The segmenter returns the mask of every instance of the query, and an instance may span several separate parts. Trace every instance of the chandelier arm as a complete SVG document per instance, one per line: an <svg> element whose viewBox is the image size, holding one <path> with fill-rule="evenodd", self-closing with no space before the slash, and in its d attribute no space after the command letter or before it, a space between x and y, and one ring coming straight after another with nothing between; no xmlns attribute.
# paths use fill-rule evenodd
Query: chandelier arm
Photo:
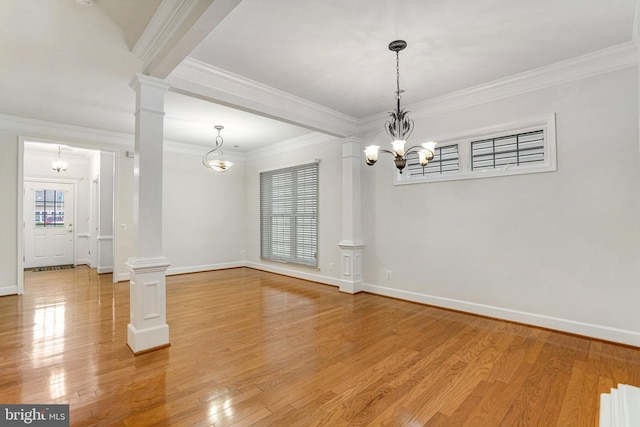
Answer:
<svg viewBox="0 0 640 427"><path fill-rule="evenodd" d="M206 153L203 157L202 162L205 167L210 168L209 164L206 162L208 155L212 152L210 152Z"/></svg>
<svg viewBox="0 0 640 427"><path fill-rule="evenodd" d="M393 155L394 157L396 156L395 152L389 150L383 149L379 149L379 152L387 153Z"/></svg>
<svg viewBox="0 0 640 427"><path fill-rule="evenodd" d="M422 149L425 149L421 146L413 146L408 149L405 150L405 156L413 152L416 152ZM426 150L429 151L431 150Z"/></svg>
<svg viewBox="0 0 640 427"><path fill-rule="evenodd" d="M207 162L209 155L213 154L211 153L216 153L216 156L221 155L223 155L223 151L217 147L208 152L204 155L202 161L204 165L205 166L209 168L210 168L210 166Z"/></svg>

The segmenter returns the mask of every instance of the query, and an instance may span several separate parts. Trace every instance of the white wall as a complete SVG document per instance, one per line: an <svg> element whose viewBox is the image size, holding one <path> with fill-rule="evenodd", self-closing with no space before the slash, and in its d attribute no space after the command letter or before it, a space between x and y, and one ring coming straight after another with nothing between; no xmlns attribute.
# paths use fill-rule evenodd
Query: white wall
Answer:
<svg viewBox="0 0 640 427"><path fill-rule="evenodd" d="M341 199L342 195L342 149L340 139L324 138L321 143L293 145L287 145L263 154L260 158L247 161L245 190L246 204L246 230L247 236L246 259L249 266L275 272L319 281L337 286L340 278L340 250L337 244L341 241L342 225ZM319 177L320 181L319 196L319 228L318 269L264 261L260 259L260 210L259 173L265 171L313 162L315 159L319 159ZM333 263L333 270L329 267Z"/></svg>
<svg viewBox="0 0 640 427"><path fill-rule="evenodd" d="M97 259L97 270L99 274L113 272L114 220L114 153L110 152L99 152L99 162L100 166L98 184L99 206L98 227L96 251Z"/></svg>
<svg viewBox="0 0 640 427"><path fill-rule="evenodd" d="M244 203L245 169L242 160L226 156L235 163L232 168L222 174L206 168L202 164L202 155L207 151L204 147L201 151L182 153L165 149L163 156L163 255L172 263L166 274L174 274L223 268L235 267L243 265L245 242Z"/></svg>
<svg viewBox="0 0 640 427"><path fill-rule="evenodd" d="M120 150L115 152L118 173L117 173L115 209L115 228L114 232L117 233L116 261L114 267L114 271L117 281L124 281L129 280L129 273L125 265L126 260L133 255L134 222L133 217L133 195L134 173L134 159L126 157L126 150ZM129 149L134 150L133 146Z"/></svg>
<svg viewBox="0 0 640 427"><path fill-rule="evenodd" d="M17 292L18 282L17 262L18 258L17 242L18 236L17 229L18 177L19 164L18 141L17 135L6 132L0 131L0 199L3 207L0 211L0 295L8 294Z"/></svg>
<svg viewBox="0 0 640 427"><path fill-rule="evenodd" d="M640 345L640 286L640 174L638 147L637 69L628 69L430 117L413 117L416 123L413 141L469 131L551 113L557 113L557 172L424 184L393 186L391 161L383 157L375 167L363 166L364 278L366 290L428 303ZM376 133L365 137L365 143L380 138ZM385 270L392 270L392 280L385 279Z"/></svg>

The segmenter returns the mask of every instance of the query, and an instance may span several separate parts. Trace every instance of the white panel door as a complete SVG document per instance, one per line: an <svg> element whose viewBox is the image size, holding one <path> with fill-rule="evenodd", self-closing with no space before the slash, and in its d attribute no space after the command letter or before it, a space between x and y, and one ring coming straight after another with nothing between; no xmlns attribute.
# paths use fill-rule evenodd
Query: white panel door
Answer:
<svg viewBox="0 0 640 427"><path fill-rule="evenodd" d="M25 268L65 265L74 263L74 242L73 223L74 189L73 184L49 183L45 182L25 181L25 193L24 220Z"/></svg>

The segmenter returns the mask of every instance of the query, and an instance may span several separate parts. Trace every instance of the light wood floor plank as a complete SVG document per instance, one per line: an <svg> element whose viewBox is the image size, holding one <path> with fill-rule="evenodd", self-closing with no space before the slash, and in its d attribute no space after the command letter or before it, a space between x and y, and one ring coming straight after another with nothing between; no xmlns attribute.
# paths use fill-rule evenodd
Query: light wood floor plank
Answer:
<svg viewBox="0 0 640 427"><path fill-rule="evenodd" d="M0 403L70 403L72 426L402 426L411 425L460 426L540 425L551 426L596 426L600 393L622 382L640 387L640 349L368 294L346 295L332 287L245 268L167 277L167 317L172 346L135 357L126 346L129 300L129 283L112 284L110 275L98 276L94 270L80 267L70 270L25 273L25 295L0 297Z"/></svg>

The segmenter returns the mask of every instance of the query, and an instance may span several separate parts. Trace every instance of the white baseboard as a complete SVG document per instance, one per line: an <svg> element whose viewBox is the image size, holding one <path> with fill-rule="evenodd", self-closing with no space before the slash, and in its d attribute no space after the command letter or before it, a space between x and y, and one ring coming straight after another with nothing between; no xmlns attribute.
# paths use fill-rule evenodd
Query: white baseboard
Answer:
<svg viewBox="0 0 640 427"><path fill-rule="evenodd" d="M76 265L90 265L90 261L87 259L79 259L76 261Z"/></svg>
<svg viewBox="0 0 640 427"><path fill-rule="evenodd" d="M113 273L113 266L109 266L105 267L97 267L97 273L100 274Z"/></svg>
<svg viewBox="0 0 640 427"><path fill-rule="evenodd" d="M17 294L17 289L18 289L17 285L12 285L14 286L4 286L0 287L0 296L10 295L14 295Z"/></svg>
<svg viewBox="0 0 640 427"><path fill-rule="evenodd" d="M312 272L303 271L296 269L267 264L251 262L245 262L245 266L255 269L274 273L283 275L321 283L339 287L343 281L338 279Z"/></svg>
<svg viewBox="0 0 640 427"><path fill-rule="evenodd" d="M476 303L401 290L363 283L362 291L370 293L428 305L480 315L554 330L640 347L640 336L639 332L577 321ZM167 270L167 275L173 275L208 271L227 268L246 267L339 287L350 284L339 279L312 272L277 265L239 261L230 263L175 268ZM126 281L130 279L128 272L119 274L118 281Z"/></svg>
<svg viewBox="0 0 640 427"><path fill-rule="evenodd" d="M243 267L247 264L243 261L237 261L239 262L234 262L215 264L203 265L197 266L181 267L171 268L167 269L166 276L174 275L185 274L209 271L232 268ZM118 275L117 280L119 282L126 281L130 280L130 272L123 272Z"/></svg>
<svg viewBox="0 0 640 427"><path fill-rule="evenodd" d="M241 267L245 266L245 261L238 261L234 262L225 263L204 265L184 267L168 268L166 274L167 276L174 275L194 273L208 271Z"/></svg>
<svg viewBox="0 0 640 427"><path fill-rule="evenodd" d="M627 330L555 317L469 302L390 288L368 284L363 284L363 291L371 293L434 306L505 320L526 324L614 342L640 347L640 333L635 331Z"/></svg>

